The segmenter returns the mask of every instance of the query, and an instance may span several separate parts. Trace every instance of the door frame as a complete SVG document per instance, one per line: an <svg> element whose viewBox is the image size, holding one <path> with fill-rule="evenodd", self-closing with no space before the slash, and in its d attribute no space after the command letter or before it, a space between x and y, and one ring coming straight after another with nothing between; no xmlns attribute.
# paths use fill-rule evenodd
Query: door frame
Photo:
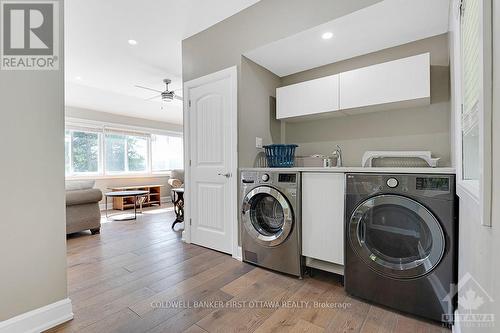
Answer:
<svg viewBox="0 0 500 333"><path fill-rule="evenodd" d="M184 142L185 196L185 204L184 209L185 217L184 230L182 233L182 240L187 243L191 243L191 199L192 197L190 163L191 158L190 117L190 98L189 93L190 89L218 80L229 78L231 87L230 105L231 115L229 120L230 128L231 145L232 149L229 157L231 166L228 171L233 175L228 180L230 183L230 197L232 198L228 204L231 212L231 218L233 221L230 232L232 239L232 257L241 261L242 257L241 247L238 244L238 154L237 150L238 142L237 94L238 81L237 80L237 66L233 66L192 80L185 82L183 86L183 118Z"/></svg>

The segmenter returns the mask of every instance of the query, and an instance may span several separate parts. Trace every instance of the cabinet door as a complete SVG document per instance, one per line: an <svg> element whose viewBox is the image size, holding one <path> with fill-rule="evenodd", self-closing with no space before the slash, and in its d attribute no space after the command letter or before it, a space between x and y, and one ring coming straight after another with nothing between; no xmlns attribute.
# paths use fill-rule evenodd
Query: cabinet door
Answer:
<svg viewBox="0 0 500 333"><path fill-rule="evenodd" d="M277 119L283 119L301 116L312 115L326 112L337 111L339 108L339 75L333 75L317 79L283 87L277 89Z"/></svg>
<svg viewBox="0 0 500 333"><path fill-rule="evenodd" d="M419 55L362 68L346 72L340 74L340 109L342 110L361 107L413 100L430 99L430 55L428 53Z"/></svg>
<svg viewBox="0 0 500 333"><path fill-rule="evenodd" d="M343 265L344 261L344 182L345 175L341 173L303 173L302 180L302 254L307 257L313 258L337 264Z"/></svg>

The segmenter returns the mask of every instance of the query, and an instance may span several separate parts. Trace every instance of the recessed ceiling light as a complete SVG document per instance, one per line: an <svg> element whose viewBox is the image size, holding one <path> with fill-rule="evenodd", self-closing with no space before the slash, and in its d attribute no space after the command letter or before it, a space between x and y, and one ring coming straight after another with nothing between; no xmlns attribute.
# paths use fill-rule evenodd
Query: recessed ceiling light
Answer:
<svg viewBox="0 0 500 333"><path fill-rule="evenodd" d="M134 46L138 44L138 43L137 41L133 39L129 39L128 42L129 45L133 45Z"/></svg>
<svg viewBox="0 0 500 333"><path fill-rule="evenodd" d="M82 78L81 76L76 76L75 79L79 81L83 79Z"/></svg>
<svg viewBox="0 0 500 333"><path fill-rule="evenodd" d="M331 32L326 32L322 34L322 39L327 40L332 38L333 37L333 33Z"/></svg>

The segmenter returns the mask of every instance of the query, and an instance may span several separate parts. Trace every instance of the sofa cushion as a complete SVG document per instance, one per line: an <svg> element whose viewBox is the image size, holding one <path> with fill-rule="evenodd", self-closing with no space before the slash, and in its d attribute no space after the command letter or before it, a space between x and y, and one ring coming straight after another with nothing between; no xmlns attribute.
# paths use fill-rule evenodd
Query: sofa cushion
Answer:
<svg viewBox="0 0 500 333"><path fill-rule="evenodd" d="M170 176L171 179L177 179L181 181L183 184L184 180L184 170L180 169L174 169L176 170L172 170Z"/></svg>
<svg viewBox="0 0 500 333"><path fill-rule="evenodd" d="M66 181L65 186L66 191L83 190L88 189L92 189L95 185L95 180L73 180L71 181Z"/></svg>
<svg viewBox="0 0 500 333"><path fill-rule="evenodd" d="M66 191L66 206L86 204L93 203L98 203L102 198L102 194L101 190L97 189L85 189L83 190L78 190Z"/></svg>
<svg viewBox="0 0 500 333"><path fill-rule="evenodd" d="M168 184L173 188L179 188L183 186L183 182L179 179L170 178L168 181Z"/></svg>

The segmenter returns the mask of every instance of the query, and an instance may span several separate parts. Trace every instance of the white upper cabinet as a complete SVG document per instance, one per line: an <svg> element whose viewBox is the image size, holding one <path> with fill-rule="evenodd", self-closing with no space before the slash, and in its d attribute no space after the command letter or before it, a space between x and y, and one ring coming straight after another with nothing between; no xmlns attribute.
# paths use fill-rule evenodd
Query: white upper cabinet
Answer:
<svg viewBox="0 0 500 333"><path fill-rule="evenodd" d="M357 69L342 73L296 84L278 88L276 92L277 102L277 119L289 119L303 116L326 115L342 115L366 112L372 110L379 110L395 108L411 107L430 103L430 53L418 55Z"/></svg>
<svg viewBox="0 0 500 333"><path fill-rule="evenodd" d="M277 96L277 118L282 119L317 114L339 110L339 75L333 75L326 77L278 88L276 92Z"/></svg>
<svg viewBox="0 0 500 333"><path fill-rule="evenodd" d="M344 110L362 107L380 105L397 102L410 101L426 103L430 103L430 54L426 53L420 55L409 57L346 72L340 74L340 109Z"/></svg>

